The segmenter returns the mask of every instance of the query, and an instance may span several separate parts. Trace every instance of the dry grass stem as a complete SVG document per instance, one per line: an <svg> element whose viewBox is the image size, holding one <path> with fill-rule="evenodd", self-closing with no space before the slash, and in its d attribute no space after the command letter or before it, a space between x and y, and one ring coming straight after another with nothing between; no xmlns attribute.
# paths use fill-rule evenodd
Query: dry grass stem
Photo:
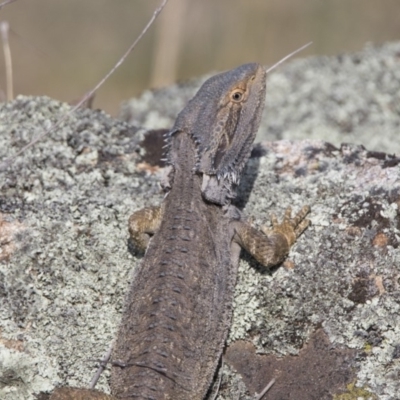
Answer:
<svg viewBox="0 0 400 400"><path fill-rule="evenodd" d="M265 71L268 73L272 71L272 70L276 68L288 59L308 47L313 43L311 42L308 43L294 51L283 58Z"/></svg>
<svg viewBox="0 0 400 400"><path fill-rule="evenodd" d="M107 364L111 356L112 351L112 347L111 345L109 349L107 352L104 357L100 362L100 365L98 369L92 379L89 386L90 389L94 389L102 373L106 367Z"/></svg>
<svg viewBox="0 0 400 400"><path fill-rule="evenodd" d="M7 101L13 101L13 77L12 62L10 46L9 41L9 23L6 21L2 21L0 24L0 30L2 39L4 55L5 62L6 80L6 85Z"/></svg>
<svg viewBox="0 0 400 400"><path fill-rule="evenodd" d="M255 400L261 400L266 393L268 392L275 382L275 379L272 379L268 384L262 391L258 396L256 393L256 397Z"/></svg>
<svg viewBox="0 0 400 400"><path fill-rule="evenodd" d="M219 375L218 379L218 383L214 393L211 399L212 400L216 400L217 397L219 392L222 380L222 370L224 365L224 361L222 357L221 359L221 363Z"/></svg>
<svg viewBox="0 0 400 400"><path fill-rule="evenodd" d="M0 9L7 5L16 1L17 0L8 0L6 1L2 2L4 3L0 3Z"/></svg>
<svg viewBox="0 0 400 400"><path fill-rule="evenodd" d="M83 97L74 107L52 126L39 135L20 150L16 154L2 162L0 165L0 171L5 169L21 154L41 140L60 125L63 122L74 112L84 104L104 83L115 71L125 60L135 47L154 22L157 17L166 5L169 0L163 0L161 4L154 12L148 23L137 38L119 60L115 65L96 86Z"/></svg>

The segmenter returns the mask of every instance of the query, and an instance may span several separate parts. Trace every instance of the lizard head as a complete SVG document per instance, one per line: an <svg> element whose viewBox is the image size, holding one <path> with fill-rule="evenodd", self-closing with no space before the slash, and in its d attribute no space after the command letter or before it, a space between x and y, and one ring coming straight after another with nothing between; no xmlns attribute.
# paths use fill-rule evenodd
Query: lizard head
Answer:
<svg viewBox="0 0 400 400"><path fill-rule="evenodd" d="M203 197L209 201L219 204L227 204L234 196L244 167L249 157L254 139L259 126L265 99L266 87L266 73L264 68L258 64L252 63L243 65L235 69L213 76L205 82L194 97L181 112L178 116L172 132L185 131L192 137L196 144L197 152L197 163L195 167L195 172L203 175L202 190Z"/></svg>

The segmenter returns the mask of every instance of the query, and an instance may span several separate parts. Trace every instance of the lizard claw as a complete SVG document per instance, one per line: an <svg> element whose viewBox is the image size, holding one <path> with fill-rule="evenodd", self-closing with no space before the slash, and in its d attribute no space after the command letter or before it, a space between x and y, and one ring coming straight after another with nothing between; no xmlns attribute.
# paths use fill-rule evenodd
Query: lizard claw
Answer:
<svg viewBox="0 0 400 400"><path fill-rule="evenodd" d="M296 238L298 238L312 222L308 219L304 219L306 215L310 212L310 207L308 206L304 206L301 211L297 214L295 218L300 216L301 218L297 221L297 225L295 229Z"/></svg>
<svg viewBox="0 0 400 400"><path fill-rule="evenodd" d="M272 231L275 233L279 233L285 236L290 247L306 228L310 225L311 221L305 218L310 211L310 206L304 206L292 219L292 211L291 207L287 207L284 215L283 222L279 223L277 218L275 214L271 214L271 222L273 227ZM265 234L269 234L272 232L268 229L263 226L262 230Z"/></svg>

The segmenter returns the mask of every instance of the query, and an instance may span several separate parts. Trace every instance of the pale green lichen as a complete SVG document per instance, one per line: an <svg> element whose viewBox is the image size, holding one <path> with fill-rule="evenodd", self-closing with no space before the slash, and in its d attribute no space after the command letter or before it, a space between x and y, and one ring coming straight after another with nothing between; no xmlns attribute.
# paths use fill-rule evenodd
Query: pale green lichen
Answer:
<svg viewBox="0 0 400 400"><path fill-rule="evenodd" d="M347 391L343 393L339 394L334 394L333 396L333 400L378 400L378 397L367 389L362 387L357 387L355 382L353 382L347 385Z"/></svg>

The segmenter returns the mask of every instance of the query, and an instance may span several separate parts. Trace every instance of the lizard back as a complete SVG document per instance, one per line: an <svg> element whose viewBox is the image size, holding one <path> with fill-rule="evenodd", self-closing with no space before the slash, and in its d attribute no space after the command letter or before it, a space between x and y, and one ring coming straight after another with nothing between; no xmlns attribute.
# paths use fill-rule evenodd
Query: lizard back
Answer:
<svg viewBox="0 0 400 400"><path fill-rule="evenodd" d="M113 394L120 398L155 400L164 399L203 399L215 372L229 325L230 308L236 272L231 271L229 225L220 207L205 203L201 196L201 178L195 174L187 174L193 167L196 155L194 144L187 134L181 132L176 140L181 159L175 171L174 184L165 201L164 217L160 228L151 241L143 261L135 274L127 299L126 307L112 360L125 364L124 368L114 367L112 375Z"/></svg>
<svg viewBox="0 0 400 400"><path fill-rule="evenodd" d="M161 400L202 400L206 394L215 373L229 328L240 247L233 239L235 230L232 220L236 218L235 209L229 204L233 198L258 128L265 99L265 70L257 64L247 64L232 70L215 76L206 81L195 96L178 116L170 135L168 158L173 170L170 190L163 203L161 224L149 244L144 259L134 275L127 299L121 325L114 348L111 382L113 395L122 399Z"/></svg>

